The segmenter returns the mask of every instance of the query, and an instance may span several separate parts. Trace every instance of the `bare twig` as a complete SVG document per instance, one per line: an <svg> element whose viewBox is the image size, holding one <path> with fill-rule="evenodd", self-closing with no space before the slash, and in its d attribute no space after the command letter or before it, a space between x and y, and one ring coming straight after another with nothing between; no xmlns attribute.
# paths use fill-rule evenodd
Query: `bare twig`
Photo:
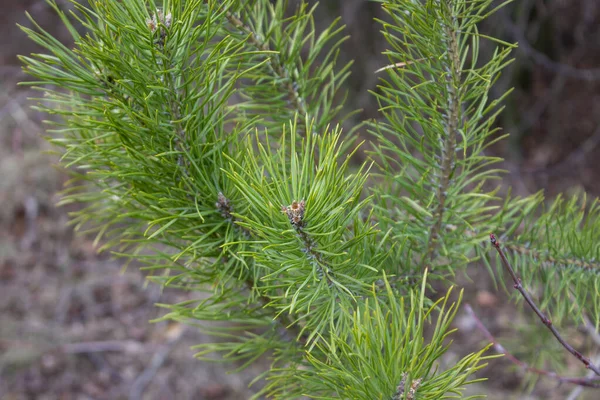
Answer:
<svg viewBox="0 0 600 400"><path fill-rule="evenodd" d="M61 350L66 353L76 354L77 353L115 352L132 353L140 353L143 349L144 346L139 342L130 340L109 340L105 341L96 341L73 343L66 344L61 346Z"/></svg>
<svg viewBox="0 0 600 400"><path fill-rule="evenodd" d="M589 318L584 313L583 317L584 321L584 328L587 334L589 335L596 345L600 346L600 334L596 329L596 328Z"/></svg>
<svg viewBox="0 0 600 400"><path fill-rule="evenodd" d="M504 253L500 247L500 244L494 234L490 234L490 239L492 244L499 254L503 265L514 281L514 288L519 291L525 300L538 316L542 322L551 332L559 342L565 349L579 360L589 369L599 376L600 376L600 369L587 358L578 351L573 348L570 344L566 342L553 325L551 321L537 306L530 295L525 290L522 285L521 280L519 279Z"/></svg>
<svg viewBox="0 0 600 400"><path fill-rule="evenodd" d="M583 391L584 390L584 386L578 386L573 389L569 395L565 400L576 400ZM590 379L594 377L594 372L589 370L586 376L586 379ZM600 355L598 355L594 358L596 363L600 362Z"/></svg>
<svg viewBox="0 0 600 400"><path fill-rule="evenodd" d="M538 173L551 174L559 172L560 169L564 167L570 167L574 164L576 164L584 160L585 156L597 148L600 143L600 125L598 125L590 137L589 137L562 160L550 166L541 168L521 168L521 172L534 174Z"/></svg>
<svg viewBox="0 0 600 400"><path fill-rule="evenodd" d="M485 335L486 339L493 343L493 347L496 352L503 355L512 362L520 367L527 372L531 372L540 375L546 376L554 379L562 383L567 383L583 387L600 388L600 382L592 377L581 378L575 377L564 377L554 372L536 368L530 366L526 363L520 360L505 349L489 331L478 317L477 317L472 308L469 304L465 304L464 308L476 324L479 330Z"/></svg>
<svg viewBox="0 0 600 400"><path fill-rule="evenodd" d="M184 326L178 326L174 333L169 337L167 341L154 355L149 365L135 380L132 384L128 399L133 400L142 399L145 389L152 380L164 363L174 347L184 334L186 330Z"/></svg>
<svg viewBox="0 0 600 400"><path fill-rule="evenodd" d="M561 91L563 91L567 82L567 78L562 75L558 75L547 89L544 95L539 97L529 108L520 112L521 116L518 125L510 128L511 136L520 138L537 123L539 122L542 116L550 107L553 101L555 101L560 95Z"/></svg>
<svg viewBox="0 0 600 400"><path fill-rule="evenodd" d="M510 18L505 18L504 23L515 40L517 40L519 50L525 53L533 61L547 70L556 74L564 75L566 77L590 82L600 80L600 68L586 69L582 69L558 62L552 60L545 54L539 51L532 46L527 39L524 32L517 27L511 20Z"/></svg>
<svg viewBox="0 0 600 400"><path fill-rule="evenodd" d="M583 317L584 321L584 329L588 334L595 344L600 345L600 335L588 317L584 313ZM578 386L573 389L569 394L566 400L575 400L582 394L583 390L583 386ZM594 377L594 372L589 370L586 376L589 380ZM597 354L594 358L594 363L600 363L600 354Z"/></svg>

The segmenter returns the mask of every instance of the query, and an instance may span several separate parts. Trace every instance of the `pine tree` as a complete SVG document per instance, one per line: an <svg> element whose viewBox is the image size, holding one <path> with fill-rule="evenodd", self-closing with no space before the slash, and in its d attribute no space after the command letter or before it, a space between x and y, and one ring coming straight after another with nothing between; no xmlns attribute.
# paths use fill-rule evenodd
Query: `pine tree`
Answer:
<svg viewBox="0 0 600 400"><path fill-rule="evenodd" d="M486 361L485 348L442 370L438 359L448 348L452 321L460 301L432 291L430 281L452 282L454 275L472 264L504 266L492 257L489 232L499 233L509 260L528 288L544 288L542 307L553 311L554 322L579 322L587 309L596 327L599 323L598 203L558 199L546 210L541 194L528 198L498 198L495 182L502 172L493 166L501 160L485 155L486 148L502 138L494 124L502 99L489 100L489 90L509 60L513 45L478 34L477 23L495 11L492 0L381 0L389 18L379 22L388 45L389 65L382 69L381 83L374 95L379 103L382 119L368 122L373 146L357 146L354 133L343 133L339 124L345 120L343 87L350 67L336 63L344 29L336 21L321 33L315 32L314 9L302 1L291 13L287 1L184 0L99 0L75 6L77 12L67 15L50 2L74 38L73 48L63 45L32 20L35 29L21 28L48 53L22 57L26 72L37 79L29 83L44 92L38 109L56 117L50 140L62 150L62 163L74 174L61 203L83 203L72 219L80 233L94 233L101 248L142 264L153 282L198 293L198 300L164 305L166 319L188 322L217 321L228 324L197 324L219 340L196 348L199 359L214 351L247 365L266 353L273 360L264 387L257 395L275 398L432 399L458 396ZM488 61L479 58L480 40L493 41L497 49ZM369 152L369 161L357 167L350 161L353 153Z"/></svg>

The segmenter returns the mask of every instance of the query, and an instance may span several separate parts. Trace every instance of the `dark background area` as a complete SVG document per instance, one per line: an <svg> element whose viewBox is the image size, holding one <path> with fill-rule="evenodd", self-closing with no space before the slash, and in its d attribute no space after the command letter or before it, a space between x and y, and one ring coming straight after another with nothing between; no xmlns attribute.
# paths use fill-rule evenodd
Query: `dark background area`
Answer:
<svg viewBox="0 0 600 400"><path fill-rule="evenodd" d="M31 110L28 98L39 94L15 84L25 79L16 56L38 50L14 24L32 25L25 17L26 10L46 29L68 42L68 36L47 4L42 1L4 0L0 21L0 399L171 399L246 399L253 393L246 385L268 364L268 359L239 374L228 374L230 366L194 360L190 346L209 340L196 329L172 323L147 323L162 314L153 304L182 301L195 295L149 285L133 264L123 273L121 262L95 250L92 237L76 236L68 224L69 207L56 207L58 192L69 177L62 170L50 167L59 160L44 140L43 116ZM491 94L495 97L514 87L498 125L512 136L489 151L505 158L505 187L512 186L514 194L527 195L544 188L549 198L559 193L586 192L595 197L600 193L599 173L600 141L600 3L596 0L518 0L482 23L481 32L509 42L519 42L514 61L504 72ZM377 106L368 90L375 90L378 78L374 71L388 63L381 53L386 47L373 18L384 18L378 3L359 0L322 0L317 15L318 28L340 15L351 37L343 47L342 60L354 59L353 74L348 83L349 109L362 108L360 119L377 117ZM521 346L529 342L526 333L514 329L515 321L538 323L530 313L518 313L503 293L495 290L486 271L472 269L466 282L467 298L493 333L507 338L507 347L518 353L518 343L509 338L521 338ZM573 394L571 388L545 378L526 396L524 374L506 360L496 360L480 374L490 380L471 389L475 393L488 392L491 399L562 399ZM455 322L461 330L443 363L452 363L461 355L480 349L483 338L463 311ZM566 375L584 374L580 365L568 359ZM588 340L582 331L569 332L577 345ZM600 393L586 390L577 399L596 399ZM483 55L491 53L492 46L483 45ZM61 8L72 8L68 2L60 0Z"/></svg>

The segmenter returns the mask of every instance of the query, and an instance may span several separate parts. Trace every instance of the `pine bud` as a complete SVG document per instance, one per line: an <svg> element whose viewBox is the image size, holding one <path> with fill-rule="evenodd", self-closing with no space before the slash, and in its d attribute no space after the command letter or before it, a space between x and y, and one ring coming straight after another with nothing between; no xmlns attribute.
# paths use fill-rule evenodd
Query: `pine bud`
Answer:
<svg viewBox="0 0 600 400"><path fill-rule="evenodd" d="M219 192L218 195L217 201L215 204L216 207L220 212L223 218L227 219L231 219L232 217L231 213L233 212L233 207L231 204L230 200L224 196L222 192Z"/></svg>
<svg viewBox="0 0 600 400"><path fill-rule="evenodd" d="M303 227L303 220L305 209L305 201L301 200L300 202L294 200L291 205L287 206L282 206L281 211L287 215L290 222L297 230Z"/></svg>

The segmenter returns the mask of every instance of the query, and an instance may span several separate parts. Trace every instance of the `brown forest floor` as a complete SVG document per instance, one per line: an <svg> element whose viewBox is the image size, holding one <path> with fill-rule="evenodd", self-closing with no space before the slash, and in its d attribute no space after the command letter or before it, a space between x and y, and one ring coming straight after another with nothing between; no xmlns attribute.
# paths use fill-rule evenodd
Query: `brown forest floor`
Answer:
<svg viewBox="0 0 600 400"><path fill-rule="evenodd" d="M247 399L253 391L247 384L269 364L265 359L241 373L228 374L231 366L194 360L191 346L210 340L196 329L173 323L148 323L162 314L154 303L172 303L191 298L191 294L149 285L133 264L124 272L120 261L96 252L92 237L76 236L68 223L69 207L56 207L58 192L69 177L62 170L49 167L58 160L44 140L43 116L31 111L26 97L36 95L15 85L23 78L15 54L27 54L36 50L15 27L15 23L28 24L23 12L28 9L44 27L57 25L43 1L12 1L0 18L0 399L200 399L224 400ZM583 188L593 195L599 195L597 155L600 132L600 85L580 70L599 66L600 5L584 0L546 5L542 2L525 1L488 21L483 28L510 41L523 40L523 34L533 45L515 53L517 60L498 85L497 92L516 86L501 123L514 137L492 151L507 158L508 182L522 195L545 187L551 194ZM381 41L371 39L378 28L368 21L379 15L376 3L348 0L342 8L339 1L323 1L329 13L341 13L352 35L345 57L359 56L353 72L362 79L352 79L353 105L365 109L362 117L373 117L376 108L365 92L376 84L372 72L386 61L365 54L379 54L383 48ZM474 268L463 282L468 300L491 331L517 348L516 336L528 334L514 330L514 319L533 318L529 313L518 313L503 292L496 291L486 271ZM544 378L528 395L524 395L524 375L505 360L495 360L481 373L491 381L473 388L473 392L487 391L492 399L563 399L573 389ZM459 356L479 349L484 339L465 312L460 312L454 324L461 330L443 362L452 363ZM578 363L567 362L572 374L582 373ZM577 398L599 398L599 392L588 391ZM583 341L583 332L572 332L573 341Z"/></svg>

